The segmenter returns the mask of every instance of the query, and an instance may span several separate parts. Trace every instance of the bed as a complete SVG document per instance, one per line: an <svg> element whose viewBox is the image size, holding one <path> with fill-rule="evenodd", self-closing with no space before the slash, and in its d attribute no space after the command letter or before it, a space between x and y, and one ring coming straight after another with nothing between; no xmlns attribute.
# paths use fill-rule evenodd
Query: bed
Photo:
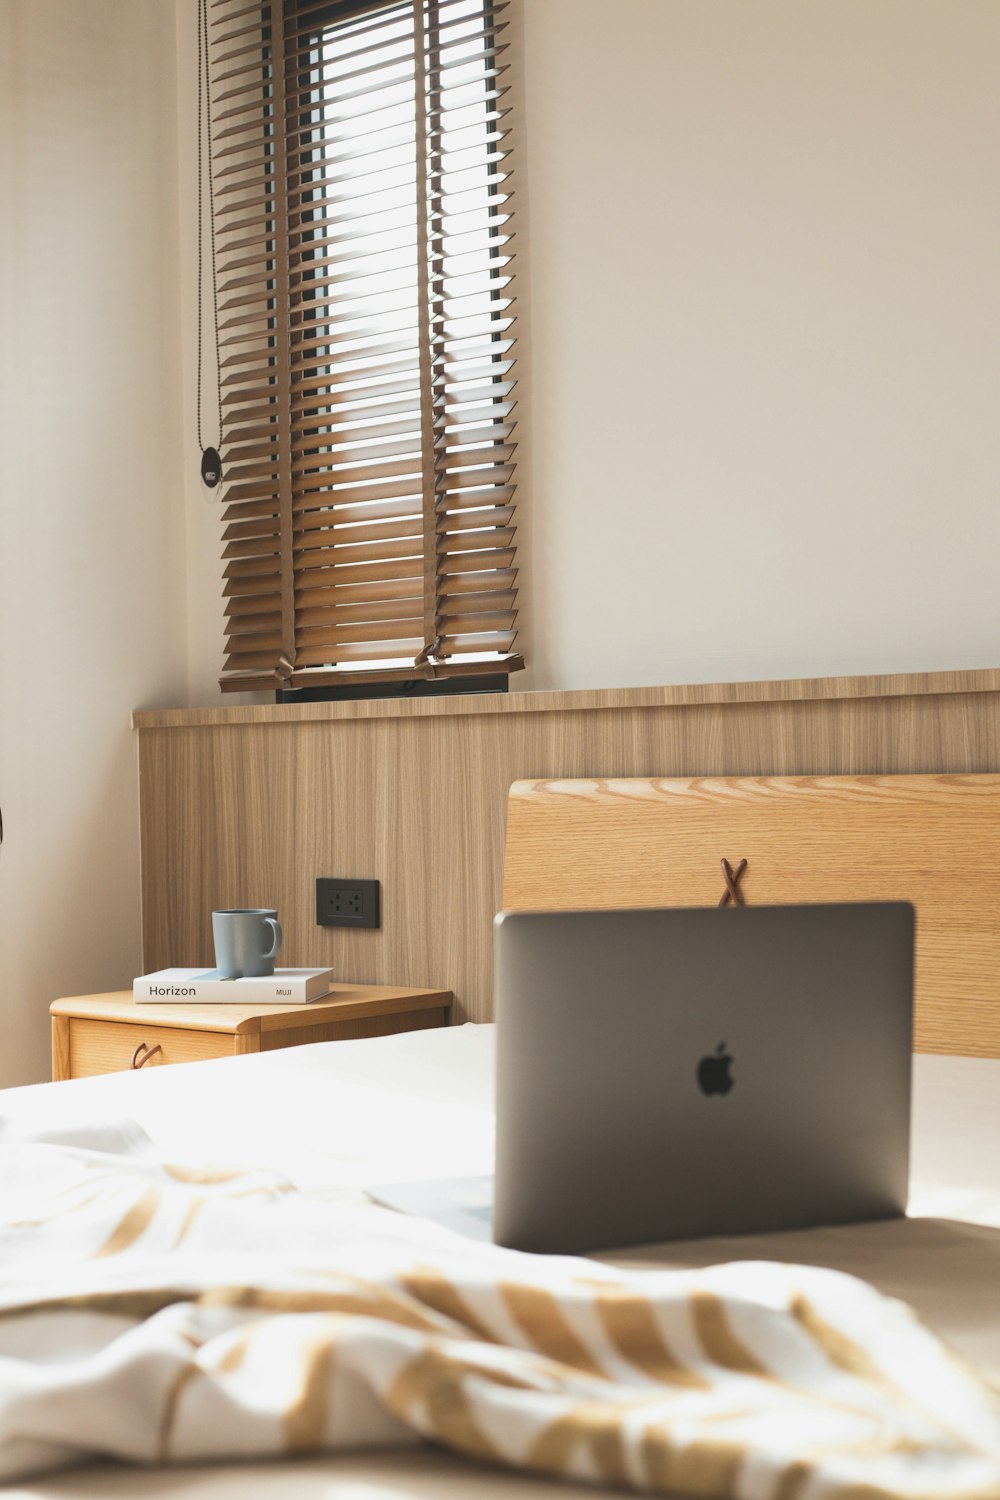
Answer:
<svg viewBox="0 0 1000 1500"><path fill-rule="evenodd" d="M3 1336L33 1351L32 1316L71 1317L83 1348L92 1307L123 1318L123 1366L109 1375L111 1399L90 1406L93 1427L38 1449L49 1469L87 1450L143 1458L143 1469L96 1463L8 1485L23 1500L116 1495L414 1500L418 1497L578 1497L630 1484L664 1493L783 1500L904 1495L927 1500L1000 1500L1000 1016L996 995L999 931L981 881L995 864L1000 778L977 776L521 782L510 791L503 906L515 909L718 903L720 859L732 860L725 888L734 901L915 899L918 915L911 1214L903 1221L634 1249L581 1262L517 1256L370 1203L364 1187L489 1175L493 1159L493 1028L487 1024L336 1043L22 1089L0 1094L0 1138L24 1164L22 1217L12 1220L0 1176L0 1263L11 1233L42 1249L20 1278L37 1276L41 1308L16 1306ZM315 1313L316 1275L339 1277L328 1315L340 1394L317 1427L316 1362L278 1427L239 1376L245 1320L261 1310L262 1376L279 1380L289 1357L277 1334L282 1308ZM217 1267L244 1254L240 1233L211 1242L211 1224L251 1224L234 1200L253 1195L268 1172L287 1186L266 1188L313 1234L311 1212L336 1241L335 1269L311 1272L309 1307L274 1255L234 1303ZM47 1309L47 1233L58 1238L62 1214L32 1208L73 1165L65 1187L77 1203L84 1177L172 1182L169 1196L149 1188L81 1245L80 1266L56 1244L61 1301ZM146 1242L175 1244L159 1210L168 1197L176 1212L180 1290L173 1256L147 1256L168 1292L127 1316L107 1296L133 1296ZM48 1380L74 1382L72 1357L53 1370L36 1360L13 1393L34 1442ZM132 1372L140 1392L153 1359L173 1360L161 1422L174 1447L152 1440L148 1403L130 1406ZM382 1448L273 1461L310 1445L321 1430L327 1442L374 1433ZM219 1371L192 1371L199 1318L215 1321ZM188 1225L215 1246L209 1283L186 1261ZM11 1429L0 1356L0 1461ZM224 1462L162 1466L158 1453L182 1459L213 1452ZM173 1342L148 1346L161 1314ZM365 1289L361 1321L343 1289ZM288 1233L276 1248L299 1265ZM570 1476L556 1488L539 1474ZM732 871L749 859L741 888Z"/></svg>
<svg viewBox="0 0 1000 1500"><path fill-rule="evenodd" d="M283 1172L298 1185L336 1188L346 1202L364 1203L363 1184L485 1174L491 1168L493 1027L468 1025L371 1040L306 1046L293 1050L6 1091L0 1098L1 1140L10 1144L39 1134L85 1136L110 1120L131 1119L159 1148L177 1158L244 1161ZM642 1249L601 1258L611 1265L633 1267L707 1266L736 1257L833 1267L859 1275L885 1293L906 1299L953 1348L1000 1382L1000 1185L994 1165L1000 1154L1000 1061L926 1055L916 1057L911 1218L898 1222ZM94 1496L267 1496L332 1500L407 1500L428 1496L583 1497L594 1490L475 1465L428 1446L398 1452L345 1454L332 1457L137 1470L104 1463L14 1483L7 1492L31 1500Z"/></svg>

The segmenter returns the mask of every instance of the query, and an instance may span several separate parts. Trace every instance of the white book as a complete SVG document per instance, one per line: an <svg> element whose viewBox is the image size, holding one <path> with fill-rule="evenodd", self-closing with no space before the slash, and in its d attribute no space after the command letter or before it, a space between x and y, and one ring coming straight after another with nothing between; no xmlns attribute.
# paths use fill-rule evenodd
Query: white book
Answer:
<svg viewBox="0 0 1000 1500"><path fill-rule="evenodd" d="M137 978L133 981L133 1000L138 1003L167 1004L229 1003L234 1004L261 1003L308 1003L322 998L329 992L332 969L276 969L272 976L225 979L214 969L170 968Z"/></svg>

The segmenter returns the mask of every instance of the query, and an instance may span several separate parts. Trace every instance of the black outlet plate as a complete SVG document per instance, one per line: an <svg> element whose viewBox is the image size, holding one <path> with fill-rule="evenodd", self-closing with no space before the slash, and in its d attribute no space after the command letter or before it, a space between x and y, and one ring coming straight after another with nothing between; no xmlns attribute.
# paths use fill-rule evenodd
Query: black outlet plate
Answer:
<svg viewBox="0 0 1000 1500"><path fill-rule="evenodd" d="M316 882L316 925L376 929L380 927L380 889L378 880L318 878Z"/></svg>

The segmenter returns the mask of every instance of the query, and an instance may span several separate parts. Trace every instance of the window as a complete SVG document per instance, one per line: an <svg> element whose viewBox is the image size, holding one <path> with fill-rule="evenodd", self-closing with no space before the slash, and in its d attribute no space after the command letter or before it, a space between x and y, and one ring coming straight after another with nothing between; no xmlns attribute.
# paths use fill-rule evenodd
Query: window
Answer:
<svg viewBox="0 0 1000 1500"><path fill-rule="evenodd" d="M329 0L263 5L221 0L212 29L213 176L222 399L227 644L222 685L224 689L297 688L363 681L508 673L523 664L515 649L512 213L502 8L490 0Z"/></svg>

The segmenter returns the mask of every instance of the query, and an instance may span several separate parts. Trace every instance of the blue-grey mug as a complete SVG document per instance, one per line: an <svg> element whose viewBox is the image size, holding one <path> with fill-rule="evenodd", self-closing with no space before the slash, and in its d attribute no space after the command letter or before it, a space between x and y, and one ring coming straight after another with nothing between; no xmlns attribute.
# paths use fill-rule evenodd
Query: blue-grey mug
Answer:
<svg viewBox="0 0 1000 1500"><path fill-rule="evenodd" d="M224 979L270 976L275 972L274 959L282 944L282 931L275 909L232 909L213 911L212 920L217 974Z"/></svg>

